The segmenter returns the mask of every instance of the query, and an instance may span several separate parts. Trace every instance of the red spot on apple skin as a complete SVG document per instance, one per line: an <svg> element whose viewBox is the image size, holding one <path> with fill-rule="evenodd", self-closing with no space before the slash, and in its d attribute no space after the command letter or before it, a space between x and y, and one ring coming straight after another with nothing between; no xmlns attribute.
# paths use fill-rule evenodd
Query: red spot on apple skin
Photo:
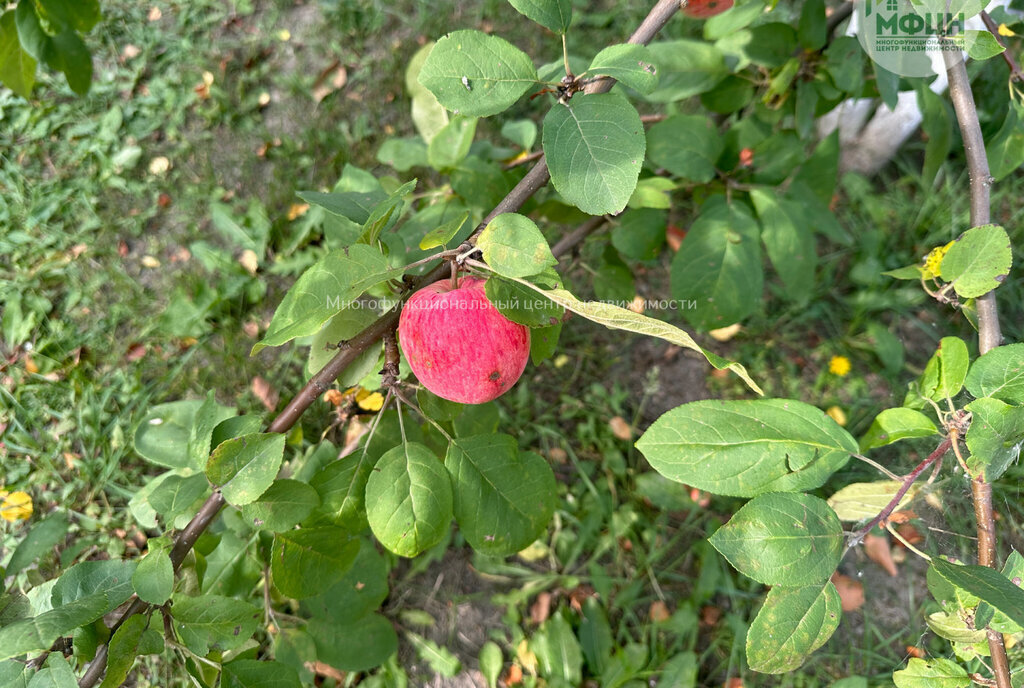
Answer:
<svg viewBox="0 0 1024 688"><path fill-rule="evenodd" d="M467 276L459 279L457 288L453 290L448 278L427 286L412 295L403 308L399 321L398 334L403 354L420 383L440 397L461 403L478 404L493 400L512 387L521 375L529 358L530 344L529 328L506 319L487 299L484 290L485 280Z"/></svg>

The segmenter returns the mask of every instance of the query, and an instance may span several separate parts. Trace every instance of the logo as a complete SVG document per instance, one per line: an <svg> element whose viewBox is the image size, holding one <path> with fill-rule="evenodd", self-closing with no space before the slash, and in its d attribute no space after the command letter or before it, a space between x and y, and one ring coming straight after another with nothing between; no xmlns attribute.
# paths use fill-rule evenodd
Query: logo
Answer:
<svg viewBox="0 0 1024 688"><path fill-rule="evenodd" d="M971 35L965 31L965 22L985 8L982 0L855 0L855 14L858 30L858 38L865 51L878 65L897 75L911 77L928 77L945 70L945 55L951 53L957 53L968 49Z"/></svg>

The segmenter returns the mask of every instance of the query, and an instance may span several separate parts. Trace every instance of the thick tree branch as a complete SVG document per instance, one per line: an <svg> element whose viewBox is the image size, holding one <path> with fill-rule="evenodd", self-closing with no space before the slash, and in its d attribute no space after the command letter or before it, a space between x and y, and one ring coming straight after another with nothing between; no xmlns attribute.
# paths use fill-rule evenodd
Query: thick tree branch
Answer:
<svg viewBox="0 0 1024 688"><path fill-rule="evenodd" d="M949 90L964 144L970 182L970 219L972 227L990 223L990 191L993 180L991 176L985 146L971 87L962 53L946 51L944 55L949 84ZM978 541L978 564L998 569L991 485L982 475L972 481L972 495L977 523ZM994 290L977 299L979 339L979 353L983 354L1000 345L1001 335ZM993 673L998 688L1010 688L1011 682L1008 661L1002 634L989 628L987 634Z"/></svg>
<svg viewBox="0 0 1024 688"><path fill-rule="evenodd" d="M303 413L363 351L396 329L401 308L399 304L350 340L303 388L268 426L268 432L284 433L296 423ZM472 244L490 221L500 214L519 210L526 201L549 181L550 177L544 157L540 156L536 164L508 194L484 219L466 242ZM171 557L176 571L201 534L208 528L226 502L219 491L215 491L185 528L175 536ZM680 8L680 0L659 0L629 39L629 43L648 44ZM107 662L107 644L99 646L95 657L79 682L79 688L90 688L103 678ZM416 281L401 302L418 288L439 280L450 274L449 264L443 261ZM135 597L128 608L119 616L111 630L116 630L131 616L147 611L150 605ZM599 93L608 91L614 85L614 80L607 78L589 85L586 93Z"/></svg>

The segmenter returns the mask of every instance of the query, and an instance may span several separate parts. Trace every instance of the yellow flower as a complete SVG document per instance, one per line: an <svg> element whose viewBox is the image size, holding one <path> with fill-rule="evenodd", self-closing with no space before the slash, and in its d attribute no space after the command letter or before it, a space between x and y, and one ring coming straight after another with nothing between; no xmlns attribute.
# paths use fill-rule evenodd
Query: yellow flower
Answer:
<svg viewBox="0 0 1024 688"><path fill-rule="evenodd" d="M834 356L830 359L829 366L829 372L842 377L847 375L851 369L851 364L849 359L844 356Z"/></svg>
<svg viewBox="0 0 1024 688"><path fill-rule="evenodd" d="M11 493L0 490L0 517L9 522L15 522L15 521L29 518L33 512L33 506L31 496L22 491L18 491Z"/></svg>
<svg viewBox="0 0 1024 688"><path fill-rule="evenodd" d="M830 407L826 410L826 414L834 420L841 426L845 426L847 422L847 418L846 414L842 408L834 405Z"/></svg>

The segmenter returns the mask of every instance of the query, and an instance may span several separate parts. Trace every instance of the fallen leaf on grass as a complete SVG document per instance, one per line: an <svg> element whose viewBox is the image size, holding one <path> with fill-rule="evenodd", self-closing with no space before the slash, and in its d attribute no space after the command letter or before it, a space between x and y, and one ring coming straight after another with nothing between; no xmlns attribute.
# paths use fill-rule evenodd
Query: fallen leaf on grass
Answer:
<svg viewBox="0 0 1024 688"><path fill-rule="evenodd" d="M892 557L890 544L887 536L880 536L869 533L865 536L863 541L865 552L869 558L883 568L889 575L894 577L898 575L898 569Z"/></svg>
<svg viewBox="0 0 1024 688"><path fill-rule="evenodd" d="M667 621L671 616L665 601L657 600L651 604L649 610L649 617L652 622L657 623Z"/></svg>
<svg viewBox="0 0 1024 688"><path fill-rule="evenodd" d="M150 22L157 21L162 18L162 12L159 7L153 5L148 14L148 19Z"/></svg>
<svg viewBox="0 0 1024 688"><path fill-rule="evenodd" d="M513 664L509 668L503 680L506 686L514 686L522 684L523 680L523 673L521 668L517 665Z"/></svg>
<svg viewBox="0 0 1024 688"><path fill-rule="evenodd" d="M330 94L344 86L347 82L347 69L336 60L334 63L322 72L314 83L311 92L313 98L315 102L319 103Z"/></svg>
<svg viewBox="0 0 1024 688"><path fill-rule="evenodd" d="M530 616L531 620L534 624L539 625L549 618L550 614L551 600L551 595L547 592L541 592L537 597L535 601L530 608Z"/></svg>
<svg viewBox="0 0 1024 688"><path fill-rule="evenodd" d="M842 611L847 612L856 610L862 607L865 601L864 591L862 583L848 576L835 572L831 579L837 590L841 600L841 605Z"/></svg>
<svg viewBox="0 0 1024 688"><path fill-rule="evenodd" d="M279 394L271 388L270 383L260 376L255 376L251 382L251 390L256 397L260 400L268 411L272 411L276 408L279 398Z"/></svg>
<svg viewBox="0 0 1024 688"><path fill-rule="evenodd" d="M256 253L251 249L245 249L238 259L239 264L251 275L255 275L259 266L259 259Z"/></svg>
<svg viewBox="0 0 1024 688"><path fill-rule="evenodd" d="M633 431L632 428L628 422L620 416L614 416L609 421L609 426L614 436L619 439L628 441L632 439L633 435Z"/></svg>

